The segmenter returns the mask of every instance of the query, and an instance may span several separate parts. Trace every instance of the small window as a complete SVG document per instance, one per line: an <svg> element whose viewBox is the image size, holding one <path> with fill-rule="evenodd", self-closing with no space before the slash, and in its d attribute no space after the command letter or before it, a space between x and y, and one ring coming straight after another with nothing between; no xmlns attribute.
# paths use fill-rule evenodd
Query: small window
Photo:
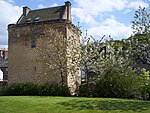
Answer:
<svg viewBox="0 0 150 113"><path fill-rule="evenodd" d="M35 48L36 47L36 43L35 39L32 39L31 42L31 48Z"/></svg>
<svg viewBox="0 0 150 113"><path fill-rule="evenodd" d="M34 67L34 72L36 72L36 67Z"/></svg>

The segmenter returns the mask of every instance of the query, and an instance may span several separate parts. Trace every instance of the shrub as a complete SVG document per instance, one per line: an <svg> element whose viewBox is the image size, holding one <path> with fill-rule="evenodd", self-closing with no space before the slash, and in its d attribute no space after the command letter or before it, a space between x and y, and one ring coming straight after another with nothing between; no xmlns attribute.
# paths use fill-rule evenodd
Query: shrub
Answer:
<svg viewBox="0 0 150 113"><path fill-rule="evenodd" d="M140 98L141 96L141 90L142 92L141 86L140 77L136 76L117 76L117 77L114 75L109 76L108 74L108 77L105 77L97 82L95 88L94 92L94 96L100 97L104 97L121 98Z"/></svg>
<svg viewBox="0 0 150 113"><path fill-rule="evenodd" d="M16 83L12 84L8 86L3 88L3 95L37 95L38 94L37 85L38 84L26 83Z"/></svg>
<svg viewBox="0 0 150 113"><path fill-rule="evenodd" d="M147 98L145 99L150 100L150 81L146 86L146 90Z"/></svg>
<svg viewBox="0 0 150 113"><path fill-rule="evenodd" d="M87 95L87 91L88 87L87 89L87 84L81 84L79 87L79 94L78 95L82 97L88 96Z"/></svg>
<svg viewBox="0 0 150 113"><path fill-rule="evenodd" d="M0 87L0 95L2 95L3 91L3 87Z"/></svg>
<svg viewBox="0 0 150 113"><path fill-rule="evenodd" d="M106 72L106 74L100 76L99 80L96 81L92 88L91 87L87 88L87 85L85 84L80 85L79 92L79 96L87 96L87 90L88 88L90 92L91 90L92 92L92 96L95 97L100 97L117 98L128 98L137 99L141 98L142 92L142 88L141 86L142 82L143 82L141 77L137 75L136 74L134 71L130 70L130 71L126 73L122 73L119 71L113 70L109 70L111 71Z"/></svg>
<svg viewBox="0 0 150 113"><path fill-rule="evenodd" d="M69 96L70 94L69 88L65 85L62 85L58 87L58 95L65 96Z"/></svg>
<svg viewBox="0 0 150 113"><path fill-rule="evenodd" d="M9 95L13 96L24 95L36 95L45 96L43 95L48 96L69 96L70 94L69 89L66 85L50 84L43 84L27 83L16 83L12 84L6 87L3 87L1 90L1 95Z"/></svg>
<svg viewBox="0 0 150 113"><path fill-rule="evenodd" d="M142 85L142 99L145 100L150 100L150 80L143 80Z"/></svg>

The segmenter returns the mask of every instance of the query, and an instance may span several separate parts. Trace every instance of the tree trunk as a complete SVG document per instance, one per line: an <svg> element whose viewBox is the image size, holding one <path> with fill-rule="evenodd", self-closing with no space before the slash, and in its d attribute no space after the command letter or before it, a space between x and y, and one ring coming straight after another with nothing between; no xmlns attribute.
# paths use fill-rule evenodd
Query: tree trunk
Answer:
<svg viewBox="0 0 150 113"><path fill-rule="evenodd" d="M61 71L61 84L64 85L64 81L62 69Z"/></svg>

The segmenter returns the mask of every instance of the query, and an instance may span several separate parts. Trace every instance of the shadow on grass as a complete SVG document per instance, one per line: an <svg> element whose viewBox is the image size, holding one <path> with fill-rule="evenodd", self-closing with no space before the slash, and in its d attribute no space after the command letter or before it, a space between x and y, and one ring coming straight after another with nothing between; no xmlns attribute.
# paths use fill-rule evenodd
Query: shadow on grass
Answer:
<svg viewBox="0 0 150 113"><path fill-rule="evenodd" d="M110 100L78 100L74 99L74 100L66 102L57 103L57 104L62 105L66 108L64 109L71 110L69 109L85 110L101 110L105 111L112 110L129 111L130 110L138 112L144 111L149 109L150 107L150 102L148 101L134 101L130 100L132 101L128 100L130 101Z"/></svg>

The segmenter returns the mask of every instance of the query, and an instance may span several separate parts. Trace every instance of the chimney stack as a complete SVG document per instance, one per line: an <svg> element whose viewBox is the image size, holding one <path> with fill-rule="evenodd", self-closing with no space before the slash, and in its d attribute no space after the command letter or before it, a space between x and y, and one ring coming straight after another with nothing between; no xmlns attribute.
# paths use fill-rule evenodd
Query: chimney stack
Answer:
<svg viewBox="0 0 150 113"><path fill-rule="evenodd" d="M23 8L23 15L26 16L31 9L26 6L24 7Z"/></svg>
<svg viewBox="0 0 150 113"><path fill-rule="evenodd" d="M65 3L67 10L67 20L70 20L71 22L71 3L68 1L66 2Z"/></svg>

